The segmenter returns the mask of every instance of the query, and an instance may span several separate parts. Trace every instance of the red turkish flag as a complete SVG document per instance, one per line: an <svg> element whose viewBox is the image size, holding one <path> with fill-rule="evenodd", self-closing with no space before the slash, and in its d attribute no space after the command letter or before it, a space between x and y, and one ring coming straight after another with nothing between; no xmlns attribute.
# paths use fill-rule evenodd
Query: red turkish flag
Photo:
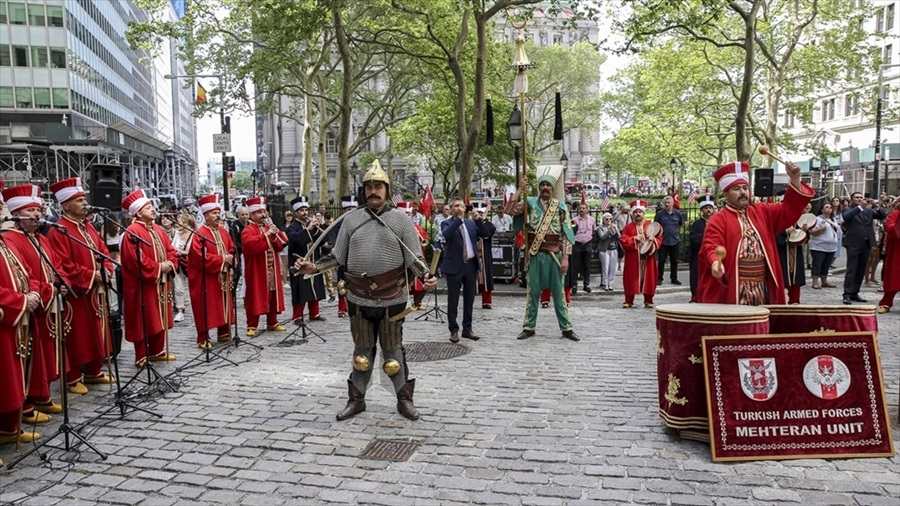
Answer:
<svg viewBox="0 0 900 506"><path fill-rule="evenodd" d="M430 186L425 186L425 195L421 200L419 206L419 212L427 218L431 218L431 211L434 204L434 200L432 192Z"/></svg>

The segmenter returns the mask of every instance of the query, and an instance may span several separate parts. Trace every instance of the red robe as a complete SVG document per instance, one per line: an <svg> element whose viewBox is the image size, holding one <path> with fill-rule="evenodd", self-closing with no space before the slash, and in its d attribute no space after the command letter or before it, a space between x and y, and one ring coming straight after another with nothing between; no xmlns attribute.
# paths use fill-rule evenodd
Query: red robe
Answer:
<svg viewBox="0 0 900 506"><path fill-rule="evenodd" d="M410 287L410 291L413 293L420 293L424 291L424 285L418 277L415 277ZM420 225L413 223L414 226L420 238L420 242L428 241L428 234ZM424 247L420 248L423 258L425 257Z"/></svg>
<svg viewBox="0 0 900 506"><path fill-rule="evenodd" d="M164 229L156 224L149 225L136 221L127 230L146 241L149 245L139 242L135 244L128 233L123 237L120 248L121 254L123 289L123 302L126 340L133 343L142 342L145 338L145 327L148 336L153 336L173 327L174 323L173 319L171 290L174 272L163 273L160 266L162 262L169 261L177 267L178 262L177 255ZM138 264L137 251L139 247L142 261ZM140 309L145 308L142 319Z"/></svg>
<svg viewBox="0 0 900 506"><path fill-rule="evenodd" d="M285 233L279 231L275 239L271 241L266 234L267 227L249 223L244 229L241 237L244 260L246 291L244 305L248 316L253 316L275 312L280 313L284 311L284 298L278 254L288 243L288 239ZM275 291L276 308L269 308L269 296L270 288Z"/></svg>
<svg viewBox="0 0 900 506"><path fill-rule="evenodd" d="M640 255L638 243L634 240L638 233L637 225L633 221L626 225L621 234L620 243L625 252L625 259L622 280L625 295L643 294L653 296L656 292L656 283L658 275L656 253L662 242L662 236L655 237L656 247L652 254ZM650 222L645 219L641 224L643 232L649 226Z"/></svg>
<svg viewBox="0 0 900 506"><path fill-rule="evenodd" d="M234 244L227 230L220 225L214 230L203 224L195 233L210 240L205 242L196 237L192 238L188 258L188 277L191 302L195 325L199 333L204 333L211 329L234 323L235 314L231 291L232 270L224 262L224 254L234 254ZM203 255L204 243L206 251L205 263Z"/></svg>
<svg viewBox="0 0 900 506"><path fill-rule="evenodd" d="M726 205L723 210L714 214L708 221L698 257L699 278L698 283L698 301L704 303L738 304L739 283L736 260L743 234L737 210ZM785 304L783 278L775 238L778 233L794 225L815 193L809 186L802 184L801 191L788 184L783 202L775 204L752 204L747 207L746 212L763 245L767 267L766 285L770 304ZM720 279L713 278L711 270L712 263L717 259L715 254L716 246L725 246L726 254L724 261L725 275Z"/></svg>
<svg viewBox="0 0 900 506"><path fill-rule="evenodd" d="M0 250L0 413L17 412L22 408L25 397L25 384L22 361L17 352L19 326L29 315L26 309L26 293L30 288L25 269L14 256L10 259L2 250L8 250L4 245ZM16 430L12 426L4 429Z"/></svg>
<svg viewBox="0 0 900 506"><path fill-rule="evenodd" d="M900 291L900 211L894 210L888 216L885 222L884 228L885 238L885 255L883 267L883 289L885 293Z"/></svg>
<svg viewBox="0 0 900 506"><path fill-rule="evenodd" d="M37 292L41 299L41 305L34 313L33 324L31 328L33 342L32 351L31 380L28 393L30 397L44 401L50 397L49 384L58 378L58 369L56 361L56 342L49 333L48 319L53 317L48 310L56 293L53 282L55 276L25 233L21 230L13 228L3 233L3 240L14 253L24 267L30 279L30 290ZM43 235L32 235L31 240L37 241L43 252L56 267L60 264L49 246L49 242Z"/></svg>
<svg viewBox="0 0 900 506"><path fill-rule="evenodd" d="M104 329L97 314L100 303L100 298L94 278L94 272L101 269L93 252L72 240L55 228L51 228L47 237L52 249L57 255L59 271L65 276L71 289L66 298L68 302L67 312L72 312L70 331L66 335L66 350L69 370L77 370L81 365L104 359L107 355L105 343L109 330L108 326ZM76 221L64 215L57 223L65 227L68 235L92 246L109 257L109 252L106 245L92 225ZM105 261L104 265L109 274L115 270L112 263Z"/></svg>

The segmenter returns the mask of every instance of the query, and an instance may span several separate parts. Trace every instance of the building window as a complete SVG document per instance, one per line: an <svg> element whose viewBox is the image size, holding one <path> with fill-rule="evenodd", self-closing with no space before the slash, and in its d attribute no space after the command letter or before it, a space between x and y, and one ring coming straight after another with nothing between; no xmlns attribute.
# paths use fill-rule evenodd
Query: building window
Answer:
<svg viewBox="0 0 900 506"><path fill-rule="evenodd" d="M32 47L31 50L32 54L31 61L33 67L48 67L47 47Z"/></svg>
<svg viewBox="0 0 900 506"><path fill-rule="evenodd" d="M51 96L49 88L34 88L34 97L35 107L41 109L51 109Z"/></svg>
<svg viewBox="0 0 900 506"><path fill-rule="evenodd" d="M48 26L55 27L64 27L63 16L63 11L62 7L58 6L51 6L47 5L47 18Z"/></svg>
<svg viewBox="0 0 900 506"><path fill-rule="evenodd" d="M329 132L326 135L326 154L333 154L337 153L336 144L336 140L333 133Z"/></svg>
<svg viewBox="0 0 900 506"><path fill-rule="evenodd" d="M835 105L836 101L833 97L832 99L823 100L822 105L822 121L826 121L834 119L835 109Z"/></svg>
<svg viewBox="0 0 900 506"><path fill-rule="evenodd" d="M0 25L8 23L8 19L6 7L6 2L2 0L0 0Z"/></svg>
<svg viewBox="0 0 900 506"><path fill-rule="evenodd" d="M50 60L52 68L66 68L66 53L65 49L59 48L50 48Z"/></svg>
<svg viewBox="0 0 900 506"><path fill-rule="evenodd" d="M884 30L884 16L885 12L884 8L877 9L875 14L876 28L876 33L881 34Z"/></svg>
<svg viewBox="0 0 900 506"><path fill-rule="evenodd" d="M563 35L561 34L557 33L553 34L553 44L556 45L562 45L563 41Z"/></svg>
<svg viewBox="0 0 900 506"><path fill-rule="evenodd" d="M14 66L19 67L29 67L28 56L28 48L24 46L12 46L12 50L13 62Z"/></svg>
<svg viewBox="0 0 900 506"><path fill-rule="evenodd" d="M844 117L857 116L860 112L859 101L859 97L854 95L847 95L845 98L845 106Z"/></svg>
<svg viewBox="0 0 900 506"><path fill-rule="evenodd" d="M887 44L884 49L883 62L884 64L888 65L892 64L892 58L893 48L892 44Z"/></svg>
<svg viewBox="0 0 900 506"><path fill-rule="evenodd" d="M0 66L4 66L7 67L11 66L10 47L5 44L0 44Z"/></svg>
<svg viewBox="0 0 900 506"><path fill-rule="evenodd" d="M892 3L887 6L885 13L885 26L886 30L890 30L894 28L895 9L895 5L896 4Z"/></svg>
<svg viewBox="0 0 900 506"><path fill-rule="evenodd" d="M795 119L794 114L790 111L785 109L784 114L784 125L786 128L790 128L794 127L795 123Z"/></svg>
<svg viewBox="0 0 900 506"><path fill-rule="evenodd" d="M32 92L31 88L24 88L20 87L15 89L16 108L32 108L33 101L32 98Z"/></svg>
<svg viewBox="0 0 900 506"><path fill-rule="evenodd" d="M69 108L68 92L68 88L53 88L52 90L53 108Z"/></svg>
<svg viewBox="0 0 900 506"><path fill-rule="evenodd" d="M25 5L20 3L8 3L9 13L9 20L10 24L19 25L25 25L27 20L26 9Z"/></svg>
<svg viewBox="0 0 900 506"><path fill-rule="evenodd" d="M28 4L29 24L32 26L46 26L46 22L45 15L44 5Z"/></svg>
<svg viewBox="0 0 900 506"><path fill-rule="evenodd" d="M0 108L11 108L14 106L13 93L13 87L0 87Z"/></svg>

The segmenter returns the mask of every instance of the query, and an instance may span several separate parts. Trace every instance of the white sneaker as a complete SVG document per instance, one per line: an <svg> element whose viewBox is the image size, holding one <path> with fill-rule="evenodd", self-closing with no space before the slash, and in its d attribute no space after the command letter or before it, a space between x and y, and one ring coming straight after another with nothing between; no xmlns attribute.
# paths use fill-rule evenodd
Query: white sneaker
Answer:
<svg viewBox="0 0 900 506"><path fill-rule="evenodd" d="M184 319L184 312L182 311L180 311L175 314L174 319L173 317L174 322L182 322Z"/></svg>

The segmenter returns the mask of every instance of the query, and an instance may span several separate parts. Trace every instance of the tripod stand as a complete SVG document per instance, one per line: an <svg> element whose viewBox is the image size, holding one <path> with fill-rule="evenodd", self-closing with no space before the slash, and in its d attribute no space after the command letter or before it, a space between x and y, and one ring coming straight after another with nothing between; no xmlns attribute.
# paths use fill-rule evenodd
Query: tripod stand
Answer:
<svg viewBox="0 0 900 506"><path fill-rule="evenodd" d="M297 327L278 343L272 346L281 347L288 347L307 343L309 336L314 336L320 339L323 343L327 342L321 335L309 328L309 327L303 319L299 319L294 322ZM292 339L300 332L300 339Z"/></svg>
<svg viewBox="0 0 900 506"><path fill-rule="evenodd" d="M242 343L253 348L258 352L262 351L263 347L248 341L244 341L239 335L236 312L237 290L238 281L243 274L240 267L242 254L238 252L235 245L235 254L233 259L231 283L230 289L233 315L233 326L232 339L226 346L234 345L235 349L239 348ZM234 244L237 245L241 239L240 235L236 234L237 226L231 218L225 218L226 222L232 222L228 229L230 235Z"/></svg>
<svg viewBox="0 0 900 506"><path fill-rule="evenodd" d="M129 409L133 411L141 411L156 417L162 416L128 402L120 380L117 355L114 350L109 333L109 298L103 290L112 285L107 275L107 270L104 264L108 262L117 268L121 268L121 264L110 257L92 245L73 236L65 226L59 223L46 222L59 233L65 236L69 240L93 253L96 264L100 266L101 284L97 296L99 300L98 306L101 311L101 332L104 337L103 341L107 351L112 356L112 360L106 357L108 370L111 362L116 389L114 405L87 423L107 414L114 409L118 408L122 419L126 416ZM61 279L59 273L48 260L44 252L39 249L38 251L56 275L57 279ZM113 220L108 220L105 212L103 216L105 224L112 223L119 227L125 228ZM86 297L93 297L89 292L83 296L81 303L85 303ZM119 292L119 303L121 315L121 296ZM87 234L87 228L83 233Z"/></svg>
<svg viewBox="0 0 900 506"><path fill-rule="evenodd" d="M200 240L200 257L202 260L202 268L200 277L195 279L202 285L203 301L207 302L207 264L208 260L207 249L207 243L212 241L203 235L192 230L175 221L178 227L190 233L192 237ZM203 352L192 359L177 370L184 370L196 361L203 359L206 364L211 363L211 356L221 359L232 365L237 366L237 363L213 350L210 340L206 340L204 344L204 348ZM202 309L203 331L208 337L209 326L208 321L210 308L208 306L194 309ZM227 323L228 313L227 301L223 301L223 313ZM216 249L217 256L222 258L223 265L225 251L219 251L217 242Z"/></svg>
<svg viewBox="0 0 900 506"><path fill-rule="evenodd" d="M55 301L57 307L54 313L54 326L51 330L57 334L57 363L60 382L61 401L63 413L63 421L55 434L32 448L17 459L8 464L6 468L11 469L20 462L47 445L62 434L64 441L64 450L69 451L74 447L73 438L88 447L102 459L106 460L107 456L92 445L87 440L70 421L67 391L65 384L66 373L68 369L65 350L66 328L62 314L65 302L63 287L67 291L68 287L37 244L39 242L29 237L29 238L43 260L56 274L57 278L54 284L56 288ZM47 457L41 455L42 461Z"/></svg>
<svg viewBox="0 0 900 506"><path fill-rule="evenodd" d="M432 301L433 307L421 315L415 318L416 321L423 319L425 321L429 321L433 320L437 323L445 323L444 316L448 313L439 307L437 296L437 290L432 291Z"/></svg>
<svg viewBox="0 0 900 506"><path fill-rule="evenodd" d="M144 339L145 355L142 367L144 369L139 369L122 389L127 389L131 384L139 380L142 372L146 372L147 380L145 387L149 389L156 383L160 383L171 391L176 391L176 388L163 376L159 373L153 365L150 354L150 335L148 329L146 318L147 308L147 303L143 288L144 284L142 273L138 272L137 275L139 295L141 301L140 316ZM143 266L142 253L142 244L153 249L153 245L126 228L125 231L130 242L134 245L138 269ZM167 326L167 321L161 321L163 326ZM161 304L165 304L164 300Z"/></svg>

